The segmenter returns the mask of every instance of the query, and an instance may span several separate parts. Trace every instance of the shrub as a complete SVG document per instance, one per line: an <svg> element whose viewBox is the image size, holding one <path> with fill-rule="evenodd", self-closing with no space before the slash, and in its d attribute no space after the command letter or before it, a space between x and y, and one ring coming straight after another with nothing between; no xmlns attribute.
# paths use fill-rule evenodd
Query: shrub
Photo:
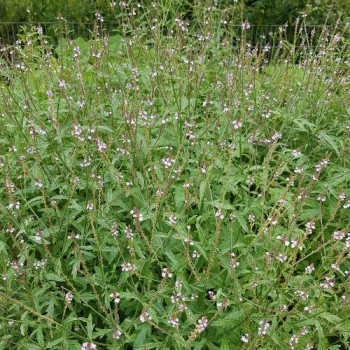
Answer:
<svg viewBox="0 0 350 350"><path fill-rule="evenodd" d="M168 7L154 5L140 13L127 7L121 9L121 34L108 36L98 15L92 40L68 40L63 33L58 47L53 51L39 27L21 35L21 42L2 50L0 162L1 167L0 294L1 307L0 349L230 349L235 348L258 349L335 349L348 347L350 331L349 308L349 165L348 46L339 27L329 32L325 26L320 37L305 35L304 19L299 23L293 46L284 40L284 28L253 47L248 43L249 23L245 21L239 31L225 22L226 14L214 6L196 10L196 18L190 23L179 13L169 16Z"/></svg>

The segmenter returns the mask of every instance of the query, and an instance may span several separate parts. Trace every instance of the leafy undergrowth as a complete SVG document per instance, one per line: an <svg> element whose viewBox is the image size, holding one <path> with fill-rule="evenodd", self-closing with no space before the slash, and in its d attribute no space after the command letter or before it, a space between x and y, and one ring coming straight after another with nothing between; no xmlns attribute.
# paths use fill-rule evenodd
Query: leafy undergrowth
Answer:
<svg viewBox="0 0 350 350"><path fill-rule="evenodd" d="M279 48L253 48L245 40L249 25L244 21L238 48L234 48L236 29L226 25L213 7L196 15L204 20L202 28L177 19L159 6L148 12L149 21L124 13L124 32L109 38L104 35L99 14L93 40L61 40L59 47L52 51L40 31L24 34L20 43L2 50L0 161L1 182L0 221L0 268L2 276L0 287L0 349L300 349L350 349L349 269L350 231L349 110L348 49L341 33L324 30L314 51L303 38L303 23L296 32L301 37L302 47L285 47L281 38Z"/></svg>

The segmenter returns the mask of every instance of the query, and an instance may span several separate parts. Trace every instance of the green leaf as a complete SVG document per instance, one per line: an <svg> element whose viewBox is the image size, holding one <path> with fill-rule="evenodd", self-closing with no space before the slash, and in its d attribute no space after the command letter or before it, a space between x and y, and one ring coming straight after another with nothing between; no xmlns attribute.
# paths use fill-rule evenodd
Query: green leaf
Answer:
<svg viewBox="0 0 350 350"><path fill-rule="evenodd" d="M176 208L179 209L177 210L181 209L184 204L185 198L184 189L182 187L178 186L177 185L174 192Z"/></svg>
<svg viewBox="0 0 350 350"><path fill-rule="evenodd" d="M46 343L46 348L50 349L63 342L64 338L59 338L53 341L50 341L47 345Z"/></svg>
<svg viewBox="0 0 350 350"><path fill-rule="evenodd" d="M236 218L238 222L244 231L248 233L249 232L249 228L246 221L241 213L237 212L235 213L236 217Z"/></svg>
<svg viewBox="0 0 350 350"><path fill-rule="evenodd" d="M339 155L339 149L337 145L337 139L333 136L327 135L326 133L322 132L320 134L321 139L322 139L331 147L327 147L333 150Z"/></svg>
<svg viewBox="0 0 350 350"><path fill-rule="evenodd" d="M142 326L140 332L139 332L135 341L133 345L136 346L134 347L140 346L145 344L147 338L147 334L148 334L150 330L150 326L145 324L145 325Z"/></svg>
<svg viewBox="0 0 350 350"><path fill-rule="evenodd" d="M237 310L230 312L228 315L222 318L215 320L212 324L213 327L222 327L226 328L231 327L234 323L234 321L238 321L243 315L243 310Z"/></svg>
<svg viewBox="0 0 350 350"><path fill-rule="evenodd" d="M112 329L97 329L93 334L93 339L100 338L101 338L107 334L110 333L114 332L113 331Z"/></svg>
<svg viewBox="0 0 350 350"><path fill-rule="evenodd" d="M325 312L320 314L320 317L324 318L326 320L331 323L336 324L340 323L342 320L341 318L335 315L331 314L327 312Z"/></svg>
<svg viewBox="0 0 350 350"><path fill-rule="evenodd" d="M64 282L65 280L56 274L52 273L45 273L45 276L47 280L52 281L60 282Z"/></svg>
<svg viewBox="0 0 350 350"><path fill-rule="evenodd" d="M199 190L199 201L198 205L199 209L201 209L203 201L204 196L207 183L205 179L204 181L201 182Z"/></svg>
<svg viewBox="0 0 350 350"><path fill-rule="evenodd" d="M92 315L93 314L89 314L87 321L87 334L89 339L93 339L92 334L93 334L93 330L94 326L92 322L93 322Z"/></svg>

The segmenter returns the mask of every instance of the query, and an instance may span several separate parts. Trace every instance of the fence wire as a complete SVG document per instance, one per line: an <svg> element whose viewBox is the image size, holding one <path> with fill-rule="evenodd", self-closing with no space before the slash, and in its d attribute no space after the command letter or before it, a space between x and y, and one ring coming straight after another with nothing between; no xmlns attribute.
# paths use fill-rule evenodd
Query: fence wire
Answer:
<svg viewBox="0 0 350 350"><path fill-rule="evenodd" d="M56 46L59 37L63 37L73 39L81 37L87 40L92 38L92 34L94 29L95 23L91 22L56 22L0 22L0 45L13 44L18 40L20 34L29 29L37 28L41 28L42 32L48 39L51 45ZM280 25L273 24L269 25L250 25L250 29L245 31L245 35L248 42L253 46L263 48L268 45L272 48L278 47L281 36L288 41L293 41L295 32L295 24L286 26ZM307 38L318 38L326 26L331 30L330 26L318 25L307 25L297 28L303 31L303 36ZM231 28L234 34L235 39L233 45L240 46L239 40L242 34L242 25L228 24ZM113 34L120 29L116 23L103 22L103 26L106 31ZM302 44L300 41L295 43L297 47ZM309 42L309 47L313 47L313 43ZM283 34L279 33L281 28L283 29Z"/></svg>

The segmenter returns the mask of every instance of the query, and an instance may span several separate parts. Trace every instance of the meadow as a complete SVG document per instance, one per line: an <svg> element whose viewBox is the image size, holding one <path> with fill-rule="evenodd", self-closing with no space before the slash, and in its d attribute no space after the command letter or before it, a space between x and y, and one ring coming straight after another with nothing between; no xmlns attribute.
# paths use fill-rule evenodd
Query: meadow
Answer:
<svg viewBox="0 0 350 350"><path fill-rule="evenodd" d="M291 40L286 40L287 27L282 26L251 43L250 38L251 25L243 17L240 26L231 25L230 13L212 6L196 8L191 20L156 3L145 9L127 7L121 2L120 31L110 34L105 31L103 14L97 13L90 40L70 37L69 27L64 18L58 18L59 43L53 48L39 25L22 32L17 43L0 48L0 105L0 349L42 350L47 349L87 350L92 349L204 349L215 350L244 349L350 349L350 168L349 47L348 28L340 24L309 31L305 24L306 16L298 17Z"/></svg>

